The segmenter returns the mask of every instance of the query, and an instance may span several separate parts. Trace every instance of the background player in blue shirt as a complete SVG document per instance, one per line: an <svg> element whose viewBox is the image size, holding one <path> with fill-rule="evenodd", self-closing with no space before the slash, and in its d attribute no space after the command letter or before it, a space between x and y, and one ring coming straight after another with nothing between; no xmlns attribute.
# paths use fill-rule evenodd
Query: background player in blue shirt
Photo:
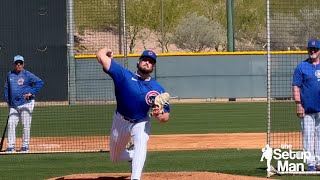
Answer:
<svg viewBox="0 0 320 180"><path fill-rule="evenodd" d="M153 71L157 60L157 56L153 51L145 50L141 55L137 64L138 71L132 72L119 65L116 61L113 60L113 54L110 49L105 48L98 51L97 57L98 62L103 66L103 70L112 77L115 87L115 94L117 102L116 110L114 114L110 137L110 157L113 162L122 161L128 161L132 160L132 172L131 179L140 179L146 157L147 149L147 142L149 138L150 130L150 124L149 109L153 106L154 98L161 93L165 92L164 88L154 79L150 75ZM154 117L161 122L167 122L169 118L170 107L167 104L164 108L164 113L160 114L154 111ZM126 147L131 138L135 146L133 150L127 150Z"/></svg>
<svg viewBox="0 0 320 180"><path fill-rule="evenodd" d="M297 115L301 120L301 124L303 139L303 145L304 151L309 153L311 157L305 160L308 165L308 170L311 171L320 170L320 116L320 50L320 42L317 40L310 40L308 43L308 53L309 57L304 61L298 64L294 72L293 77L293 97L296 103L297 109Z"/></svg>
<svg viewBox="0 0 320 180"><path fill-rule="evenodd" d="M25 152L29 151L30 136L30 132L32 116L33 108L34 110L35 95L40 89L44 85L43 81L32 73L24 69L24 59L21 55L14 56L15 69L9 72L7 78L5 85L5 98L8 105L10 109L8 123L8 148L5 150L8 152L15 152L16 134L15 130L20 118L23 127L22 146L20 151Z"/></svg>

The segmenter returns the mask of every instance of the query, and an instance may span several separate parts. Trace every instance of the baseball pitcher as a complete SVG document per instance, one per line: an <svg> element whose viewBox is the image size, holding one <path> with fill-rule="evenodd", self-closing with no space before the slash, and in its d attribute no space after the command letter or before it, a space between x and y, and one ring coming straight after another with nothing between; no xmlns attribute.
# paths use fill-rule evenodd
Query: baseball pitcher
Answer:
<svg viewBox="0 0 320 180"><path fill-rule="evenodd" d="M98 51L97 56L98 62L102 65L104 72L111 76L114 82L115 88L115 94L117 102L116 110L114 114L110 137L110 157L113 162L122 161L131 161L132 171L131 179L140 180L147 152L147 144L150 132L150 116L154 117L161 122L167 122L169 119L169 114L170 110L169 101L170 96L158 82L150 76L154 68L157 61L157 56L152 50L145 50L141 55L137 64L137 72L132 72L119 65L116 61L113 60L113 54L110 49L105 48ZM126 146L130 140L131 138L135 147L131 150L126 149Z"/></svg>

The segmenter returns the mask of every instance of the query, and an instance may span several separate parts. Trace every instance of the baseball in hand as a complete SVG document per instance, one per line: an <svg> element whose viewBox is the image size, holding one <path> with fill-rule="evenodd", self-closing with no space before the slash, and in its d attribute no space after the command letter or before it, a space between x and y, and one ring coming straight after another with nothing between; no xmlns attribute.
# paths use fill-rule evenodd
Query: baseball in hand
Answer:
<svg viewBox="0 0 320 180"><path fill-rule="evenodd" d="M110 51L106 53L107 56L111 58L112 56L112 52Z"/></svg>
<svg viewBox="0 0 320 180"><path fill-rule="evenodd" d="M158 116L160 114L159 109L158 107L154 107L152 110L153 117L154 116Z"/></svg>

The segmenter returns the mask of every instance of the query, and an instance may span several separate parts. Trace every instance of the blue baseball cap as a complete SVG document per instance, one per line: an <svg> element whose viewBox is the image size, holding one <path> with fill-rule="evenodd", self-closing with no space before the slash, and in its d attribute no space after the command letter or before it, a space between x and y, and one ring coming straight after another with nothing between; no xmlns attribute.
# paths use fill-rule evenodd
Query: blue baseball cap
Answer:
<svg viewBox="0 0 320 180"><path fill-rule="evenodd" d="M309 40L308 43L308 48L319 48L320 50L320 42L317 40Z"/></svg>
<svg viewBox="0 0 320 180"><path fill-rule="evenodd" d="M147 50L143 51L143 52L140 57L140 59L144 57L148 57L152 58L155 62L155 64L157 60L157 56L156 53L150 50Z"/></svg>
<svg viewBox="0 0 320 180"><path fill-rule="evenodd" d="M19 61L24 61L24 60L23 56L19 55L15 55L17 56L14 56L14 62Z"/></svg>

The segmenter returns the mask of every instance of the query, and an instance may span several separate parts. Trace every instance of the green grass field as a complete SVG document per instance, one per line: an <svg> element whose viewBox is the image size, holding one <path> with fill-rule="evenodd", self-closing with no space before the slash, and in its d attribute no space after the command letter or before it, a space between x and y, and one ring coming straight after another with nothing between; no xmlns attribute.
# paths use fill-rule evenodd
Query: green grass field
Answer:
<svg viewBox="0 0 320 180"><path fill-rule="evenodd" d="M266 103L210 103L206 104L171 104L171 121L167 124L160 124L154 121L152 125L152 134L179 134L202 133L223 133L246 132L266 132ZM102 135L109 134L109 130L111 126L112 117L115 107L104 105L93 105L89 106L83 105L78 105L74 106L59 106L35 107L32 123L32 137L77 136ZM0 127L4 127L5 120L7 116L7 108L0 108L0 118L3 119L0 123ZM19 123L17 132L21 133L21 127Z"/></svg>
<svg viewBox="0 0 320 180"><path fill-rule="evenodd" d="M267 104L261 102L259 103L216 103L194 104L172 104L171 109L171 119L169 123L164 124L153 121L151 134L193 134L212 133L266 132ZM112 164L109 159L108 153L69 153L59 154L30 154L2 155L0 167L1 179L41 179L78 173L93 173L97 172L101 173L114 172L129 172L128 163ZM163 152L149 152L146 163L145 172L167 171L206 171L264 177L265 173L266 164L259 161L261 156L261 149L255 150L240 150L231 149L227 150L187 151ZM38 136L72 136L107 135L111 126L111 119L115 106L98 105L92 106L76 106L62 106L36 107L33 118L32 131L32 137ZM7 113L7 108L0 108L0 116L3 120L0 124L3 128ZM293 125L282 127L285 130L295 131L299 130L299 123L290 123ZM287 118L282 110L273 112L273 117ZM301 179L302 177L285 176L281 177L276 176L277 179ZM303 179L313 179L316 177L303 177ZM284 122L275 122L274 125L280 125ZM294 112L284 112L287 114L294 114ZM285 104L279 104L279 107L286 106Z"/></svg>
<svg viewBox="0 0 320 180"><path fill-rule="evenodd" d="M1 179L22 179L39 180L66 175L84 173L101 173L122 172L130 173L129 166L127 162L113 164L110 162L108 153L66 153L64 154L49 154L7 155L1 156L1 162L0 167ZM266 175L265 170L266 166L265 162L259 162L261 155L260 150L242 150L230 149L228 150L213 150L191 151L156 152L149 152L147 156L144 172L166 172L189 171L197 171L218 172L230 174L237 174L251 176L265 177ZM317 179L320 177L286 176L273 176L273 178L280 179L292 179L296 180L303 179Z"/></svg>
<svg viewBox="0 0 320 180"><path fill-rule="evenodd" d="M167 124L160 124L154 121L152 129L152 134L175 134L206 133L226 133L249 132L266 132L267 126L267 104L263 102L257 103L216 103L194 104L171 104L171 121ZM111 126L112 117L115 107L114 105L77 105L73 106L58 106L36 107L33 114L32 129L32 137L74 136L80 136L103 135L109 134L109 130ZM282 121L272 122L273 129L288 131L295 131L299 130L299 123L293 123L284 129L283 126L289 122L293 122L294 112L286 112L279 110L271 114ZM7 116L7 108L0 108L0 119L4 119L0 123L0 127L3 127ZM17 132L21 135L21 127L19 123ZM288 104L279 103L278 106L286 107ZM288 116L290 119L285 120Z"/></svg>

